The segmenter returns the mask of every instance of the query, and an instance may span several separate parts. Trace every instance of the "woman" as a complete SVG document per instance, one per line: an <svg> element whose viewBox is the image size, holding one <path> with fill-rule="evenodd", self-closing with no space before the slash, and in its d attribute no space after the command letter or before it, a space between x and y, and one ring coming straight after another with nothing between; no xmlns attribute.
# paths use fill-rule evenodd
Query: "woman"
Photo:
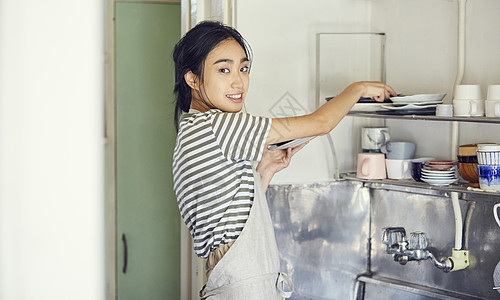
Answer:
<svg viewBox="0 0 500 300"><path fill-rule="evenodd" d="M264 118L242 113L243 103L248 90L251 58L249 49L245 41L236 30L216 22L202 22L189 31L176 45L173 53L176 76L175 91L177 95L176 118L178 122L178 133L174 156L174 188L182 217L189 229L194 241L194 250L199 257L208 258L209 272L208 281L202 292L206 299L280 299L292 295L283 288L283 282L292 287L287 275L279 273L279 256L264 191L273 174L288 164L274 164L272 159L262 159L265 147L270 144L311 136L324 135L332 130L360 97L372 97L379 102L396 93L392 88L380 82L359 82L351 84L339 95L309 115L285 118ZM286 163L298 149L290 149L273 154ZM272 156L272 152L265 152L265 157Z"/></svg>

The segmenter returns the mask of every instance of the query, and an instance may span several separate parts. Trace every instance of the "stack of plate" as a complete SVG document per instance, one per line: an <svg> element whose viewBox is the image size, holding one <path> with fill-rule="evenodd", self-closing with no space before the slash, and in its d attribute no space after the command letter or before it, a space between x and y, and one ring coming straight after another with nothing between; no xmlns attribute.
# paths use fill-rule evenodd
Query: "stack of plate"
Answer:
<svg viewBox="0 0 500 300"><path fill-rule="evenodd" d="M430 103L432 102L437 103L442 102L443 98L447 95L444 93L440 94L422 94L406 96L402 96L392 97L390 98L394 104L417 104Z"/></svg>
<svg viewBox="0 0 500 300"><path fill-rule="evenodd" d="M435 108L437 104L441 103L446 94L418 94L420 95L405 96L391 97L393 104L382 105L383 108L391 110L421 110L431 108Z"/></svg>
<svg viewBox="0 0 500 300"><path fill-rule="evenodd" d="M456 163L449 161L430 161L426 162L422 170L421 180L425 182L437 186L446 186L451 184L457 181L458 179L456 175Z"/></svg>

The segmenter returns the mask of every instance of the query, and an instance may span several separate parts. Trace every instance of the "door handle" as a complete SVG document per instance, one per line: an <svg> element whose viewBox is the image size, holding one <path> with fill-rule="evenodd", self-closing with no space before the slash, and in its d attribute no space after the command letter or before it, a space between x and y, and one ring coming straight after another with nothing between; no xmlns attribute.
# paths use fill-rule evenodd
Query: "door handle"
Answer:
<svg viewBox="0 0 500 300"><path fill-rule="evenodd" d="M128 251L127 240L125 234L122 234L122 240L124 252L123 253L123 262L122 273L124 273L125 274L127 270L128 260Z"/></svg>

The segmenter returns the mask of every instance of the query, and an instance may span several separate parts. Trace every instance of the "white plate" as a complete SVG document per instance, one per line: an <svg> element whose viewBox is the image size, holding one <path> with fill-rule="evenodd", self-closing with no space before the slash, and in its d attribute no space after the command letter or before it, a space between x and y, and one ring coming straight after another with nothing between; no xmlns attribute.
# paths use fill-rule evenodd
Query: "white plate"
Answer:
<svg viewBox="0 0 500 300"><path fill-rule="evenodd" d="M382 109L383 108L391 110L416 110L429 108L436 107L437 104L427 104L425 105L413 103L412 104L398 105L382 105ZM440 103L442 102L437 102Z"/></svg>
<svg viewBox="0 0 500 300"><path fill-rule="evenodd" d="M427 174L440 175L444 175L453 174L456 172L453 170L445 170L441 171L437 170L432 170L422 169L422 174Z"/></svg>
<svg viewBox="0 0 500 300"><path fill-rule="evenodd" d="M423 181L428 183L432 185L440 186L444 186L449 185L459 180L457 179L459 178L447 179L442 179L444 180L438 179L430 179L422 178Z"/></svg>
<svg viewBox="0 0 500 300"><path fill-rule="evenodd" d="M434 172L430 171L426 171L422 170L422 174L433 175L451 175L455 174L455 171L454 170L452 171Z"/></svg>
<svg viewBox="0 0 500 300"><path fill-rule="evenodd" d="M456 179L456 177L454 176L428 176L422 175L421 178L429 179L434 180L443 180Z"/></svg>
<svg viewBox="0 0 500 300"><path fill-rule="evenodd" d="M381 109L381 107L385 104L383 103L356 103L351 109L352 112L358 111L363 112L373 112Z"/></svg>
<svg viewBox="0 0 500 300"><path fill-rule="evenodd" d="M439 173L435 173L423 172L422 170L422 175L433 176L454 176L455 174L455 172Z"/></svg>
<svg viewBox="0 0 500 300"><path fill-rule="evenodd" d="M455 172L449 173L440 173L442 174L434 173L428 173L422 172L422 175L429 176L455 176Z"/></svg>
<svg viewBox="0 0 500 300"><path fill-rule="evenodd" d="M457 180L459 179L455 177L449 178L428 178L422 177L422 178L427 180L430 181L442 181L446 182L447 181L452 181Z"/></svg>
<svg viewBox="0 0 500 300"><path fill-rule="evenodd" d="M453 175L449 176L430 176L422 175L421 178L423 178L433 180L442 180L455 179L457 178Z"/></svg>
<svg viewBox="0 0 500 300"><path fill-rule="evenodd" d="M406 96L393 97L389 98L394 102L392 103L412 103L423 102L438 101L442 101L443 99L446 95L445 93L441 94L421 94Z"/></svg>
<svg viewBox="0 0 500 300"><path fill-rule="evenodd" d="M444 102L440 100L435 100L437 101L418 102L411 102L405 103L407 102L399 103L392 103L393 106L404 106L412 104L412 105L421 106L425 106L435 104L440 104Z"/></svg>
<svg viewBox="0 0 500 300"><path fill-rule="evenodd" d="M316 137L314 136L310 137L308 137L296 139L295 140L289 141L281 145L272 144L268 146L269 151L270 150L281 149L286 149L292 147L292 148L300 145Z"/></svg>

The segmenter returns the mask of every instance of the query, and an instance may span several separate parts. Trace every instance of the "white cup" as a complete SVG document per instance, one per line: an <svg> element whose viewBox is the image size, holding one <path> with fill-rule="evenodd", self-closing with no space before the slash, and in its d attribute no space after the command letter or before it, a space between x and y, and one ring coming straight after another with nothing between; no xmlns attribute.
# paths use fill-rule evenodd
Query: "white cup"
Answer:
<svg viewBox="0 0 500 300"><path fill-rule="evenodd" d="M411 160L391 159L386 159L387 177L391 179L410 179L412 178L411 171Z"/></svg>
<svg viewBox="0 0 500 300"><path fill-rule="evenodd" d="M478 164L483 165L499 165L500 163L500 151L482 151L478 150L477 153Z"/></svg>
<svg viewBox="0 0 500 300"><path fill-rule="evenodd" d="M499 165L500 163L500 144L478 144L476 153L477 153L478 164L481 165Z"/></svg>
<svg viewBox="0 0 500 300"><path fill-rule="evenodd" d="M486 117L500 117L500 100L486 100L485 103L485 109Z"/></svg>
<svg viewBox="0 0 500 300"><path fill-rule="evenodd" d="M487 100L500 100L500 85L489 85L488 87Z"/></svg>
<svg viewBox="0 0 500 300"><path fill-rule="evenodd" d="M478 85L457 85L455 89L454 99L463 99L467 100L476 99L482 99L481 94L480 86Z"/></svg>
<svg viewBox="0 0 500 300"><path fill-rule="evenodd" d="M453 116L453 105L451 104L437 104L436 109L436 116L451 117Z"/></svg>
<svg viewBox="0 0 500 300"><path fill-rule="evenodd" d="M473 116L478 115L478 102L466 99L457 99L453 100L453 111L455 116Z"/></svg>
<svg viewBox="0 0 500 300"><path fill-rule="evenodd" d="M378 150L389 141L390 141L389 128L385 127L364 127L362 130L362 149L369 150Z"/></svg>
<svg viewBox="0 0 500 300"><path fill-rule="evenodd" d="M500 225L500 219L498 213L498 208L500 207L500 203L498 203L494 205L493 209L494 217L498 225L499 227Z"/></svg>
<svg viewBox="0 0 500 300"><path fill-rule="evenodd" d="M485 112L485 101L480 99L473 99L469 101L471 101L471 105L476 108L474 112L471 112L471 116L484 116Z"/></svg>
<svg viewBox="0 0 500 300"><path fill-rule="evenodd" d="M492 143L479 143L481 144L477 144L477 151L500 151L500 144Z"/></svg>

